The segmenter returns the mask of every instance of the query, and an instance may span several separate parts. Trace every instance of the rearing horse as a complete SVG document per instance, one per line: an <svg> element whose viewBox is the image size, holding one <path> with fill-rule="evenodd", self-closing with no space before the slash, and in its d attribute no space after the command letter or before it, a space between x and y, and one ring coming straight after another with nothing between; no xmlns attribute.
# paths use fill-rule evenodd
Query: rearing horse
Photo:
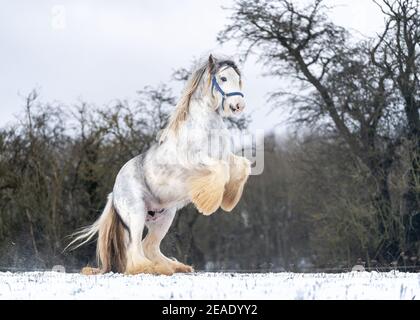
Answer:
<svg viewBox="0 0 420 320"><path fill-rule="evenodd" d="M217 59L211 55L204 64L192 73L187 83L182 96L159 139L148 151L128 161L121 169L116 178L113 190L101 215L94 224L75 233L76 238L68 245L76 248L86 243L98 233L97 246L97 256L100 269L92 268L84 268L81 273L88 274L105 273L111 271L129 274L147 273L171 275L175 272L193 272L193 268L163 255L160 249L160 243L168 231L177 210L192 202L203 215L210 215L220 207L226 211L231 211L237 204L242 194L244 185L250 173L250 162L245 158L234 155L230 149L230 136L222 118L240 113L245 107L244 96L241 92L242 85L240 72L234 61ZM143 230L145 226L149 229L146 237L142 240ZM217 148L208 145L216 141Z"/></svg>

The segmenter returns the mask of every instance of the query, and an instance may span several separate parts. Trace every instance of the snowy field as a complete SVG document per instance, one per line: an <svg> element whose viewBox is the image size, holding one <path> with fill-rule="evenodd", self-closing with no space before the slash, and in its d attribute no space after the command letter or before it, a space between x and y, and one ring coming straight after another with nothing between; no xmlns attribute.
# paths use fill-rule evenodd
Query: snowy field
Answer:
<svg viewBox="0 0 420 320"><path fill-rule="evenodd" d="M341 274L304 274L282 273L252 274L224 273L197 273L189 275L183 274L172 276L156 276L146 275L126 276L118 274L111 274L95 276L88 276L51 272L39 272L17 273L4 272L0 274L0 299L420 299L420 274L415 274L395 272L384 273L372 272L356 272Z"/></svg>

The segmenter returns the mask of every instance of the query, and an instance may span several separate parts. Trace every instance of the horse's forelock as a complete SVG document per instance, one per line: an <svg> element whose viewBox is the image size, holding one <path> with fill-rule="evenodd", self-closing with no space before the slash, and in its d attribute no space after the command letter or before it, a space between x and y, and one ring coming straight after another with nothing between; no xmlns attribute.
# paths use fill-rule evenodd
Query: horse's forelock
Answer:
<svg viewBox="0 0 420 320"><path fill-rule="evenodd" d="M233 68L238 75L241 76L240 70L239 69L234 61L230 60L222 60L216 62L216 66L215 73L216 73L221 70L221 69L225 67L229 67Z"/></svg>

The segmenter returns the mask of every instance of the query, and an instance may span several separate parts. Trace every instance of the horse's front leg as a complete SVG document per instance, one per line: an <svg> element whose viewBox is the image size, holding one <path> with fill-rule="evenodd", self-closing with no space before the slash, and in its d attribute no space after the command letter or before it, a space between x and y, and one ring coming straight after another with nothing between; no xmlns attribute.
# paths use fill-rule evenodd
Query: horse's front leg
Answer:
<svg viewBox="0 0 420 320"><path fill-rule="evenodd" d="M209 215L215 212L221 205L226 184L229 180L229 165L227 161L219 160L213 160L194 173L188 180L190 193L189 193L191 200L199 211L205 215Z"/></svg>
<svg viewBox="0 0 420 320"><path fill-rule="evenodd" d="M230 178L227 184L226 184L221 205L222 209L228 212L232 211L239 201L242 195L244 186L246 182L251 171L250 162L248 159L231 154L230 159L229 165L230 169Z"/></svg>

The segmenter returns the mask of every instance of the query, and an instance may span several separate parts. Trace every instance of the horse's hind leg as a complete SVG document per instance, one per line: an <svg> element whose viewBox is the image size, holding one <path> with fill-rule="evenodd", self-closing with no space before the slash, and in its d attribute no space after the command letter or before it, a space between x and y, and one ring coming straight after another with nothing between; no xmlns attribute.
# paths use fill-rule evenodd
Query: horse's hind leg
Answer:
<svg viewBox="0 0 420 320"><path fill-rule="evenodd" d="M145 221L147 213L145 207L142 205L138 205L130 209L126 208L123 210L119 209L119 212L123 220L126 223L129 230L129 240L127 245L126 258L127 256L125 274L132 274L147 273L150 274L173 274L172 270L168 268L163 268L150 260L146 256L143 249L142 242L143 230L145 225Z"/></svg>
<svg viewBox="0 0 420 320"><path fill-rule="evenodd" d="M148 231L147 235L143 241L143 247L147 258L156 263L156 269L163 268L163 269L170 268L174 272L183 272L185 273L194 271L192 267L171 259L162 254L160 250L160 243L167 233L173 221L177 209L168 209L155 221L151 221L147 223Z"/></svg>

